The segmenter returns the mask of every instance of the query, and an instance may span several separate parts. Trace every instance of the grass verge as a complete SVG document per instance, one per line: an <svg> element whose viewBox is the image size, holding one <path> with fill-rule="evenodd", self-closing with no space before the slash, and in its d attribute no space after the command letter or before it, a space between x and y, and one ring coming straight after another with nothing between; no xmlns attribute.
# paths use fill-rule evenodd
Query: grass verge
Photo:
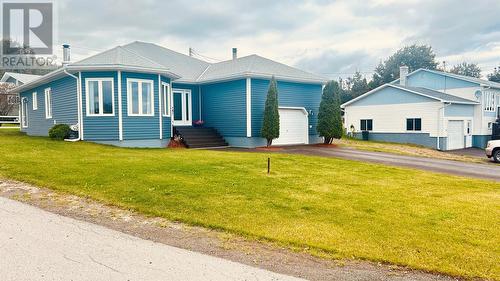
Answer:
<svg viewBox="0 0 500 281"><path fill-rule="evenodd" d="M336 258L353 258L385 262L454 275L500 279L500 185L493 182L442 175L427 172L345 160L294 155L272 154L272 174L266 175L267 154L175 149L127 149L81 142L77 143L59 142L40 137L28 137L15 130L0 131L0 176L82 196L88 196L106 203L132 209L145 214L222 230L256 239L263 239L308 250L312 253L325 253Z"/></svg>

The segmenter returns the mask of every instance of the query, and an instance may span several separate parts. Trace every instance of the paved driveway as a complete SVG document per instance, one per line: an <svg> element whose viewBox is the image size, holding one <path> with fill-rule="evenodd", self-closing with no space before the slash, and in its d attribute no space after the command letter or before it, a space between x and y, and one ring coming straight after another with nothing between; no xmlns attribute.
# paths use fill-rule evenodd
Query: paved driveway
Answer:
<svg viewBox="0 0 500 281"><path fill-rule="evenodd" d="M0 197L0 280L8 281L13 280L300 280L295 278L233 262L141 239L96 225L53 214L19 202Z"/></svg>
<svg viewBox="0 0 500 281"><path fill-rule="evenodd" d="M285 153L311 155L342 158L346 159L379 163L396 166L413 168L468 177L472 177L491 180L500 181L500 165L471 163L422 157L400 155L396 154L377 152L372 152L343 148L329 148L314 146L292 146L285 147L279 152Z"/></svg>

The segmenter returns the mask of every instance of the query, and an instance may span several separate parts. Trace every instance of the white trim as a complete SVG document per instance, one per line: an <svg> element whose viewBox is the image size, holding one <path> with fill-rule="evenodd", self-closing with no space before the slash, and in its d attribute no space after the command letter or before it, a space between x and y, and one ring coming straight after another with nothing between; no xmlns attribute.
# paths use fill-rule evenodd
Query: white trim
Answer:
<svg viewBox="0 0 500 281"><path fill-rule="evenodd" d="M246 125L247 131L246 133L247 137L251 137L252 135L252 126L251 117L252 119L251 112L251 78L247 78L246 81Z"/></svg>
<svg viewBox="0 0 500 281"><path fill-rule="evenodd" d="M159 138L162 139L163 139L163 132L162 115L163 117L162 110L162 87L161 76L162 75L158 74L158 91L159 109Z"/></svg>
<svg viewBox="0 0 500 281"><path fill-rule="evenodd" d="M286 109L301 110L304 114L304 115L308 116L309 114L307 110L303 107L295 107L283 106L279 106L278 109Z"/></svg>
<svg viewBox="0 0 500 281"><path fill-rule="evenodd" d="M32 110L37 110L38 108L37 96L37 92L35 90L32 94Z"/></svg>
<svg viewBox="0 0 500 281"><path fill-rule="evenodd" d="M118 93L118 112L119 132L119 140L122 141L123 139L123 117L122 98L122 78L121 71L117 71L117 79L118 87L117 85Z"/></svg>
<svg viewBox="0 0 500 281"><path fill-rule="evenodd" d="M173 84L171 80L170 79L169 87L169 91L168 95L171 103L170 104L170 132L171 132L170 136L172 139L174 135L173 124L173 116L172 111L173 113L173 108L172 101L173 103L172 94L172 88Z"/></svg>
<svg viewBox="0 0 500 281"><path fill-rule="evenodd" d="M165 82L162 82L161 84L163 96L162 94L163 101L162 108L163 109L162 114L165 117L170 117L171 113L171 107L170 88L170 84ZM166 91L163 91L164 88L166 88ZM166 100L166 104L165 102Z"/></svg>
<svg viewBox="0 0 500 281"><path fill-rule="evenodd" d="M79 105L80 124L80 128L79 135L81 140L84 140L84 134L83 107L83 100L82 81L82 77L81 72L79 72L78 77L78 85Z"/></svg>
<svg viewBox="0 0 500 281"><path fill-rule="evenodd" d="M47 119L51 119L52 117L52 94L51 89L49 86L47 89L46 87L44 91L45 107L45 118Z"/></svg>
<svg viewBox="0 0 500 281"><path fill-rule="evenodd" d="M128 116L146 117L150 117L155 115L154 110L154 80L149 79L145 79L127 78L127 112ZM142 103L142 83L148 83L152 86L150 87L151 91L150 96L151 102L150 114L146 114L142 113L143 108ZM131 84L134 82L138 83L138 107L139 113L132 113L132 109Z"/></svg>
<svg viewBox="0 0 500 281"><path fill-rule="evenodd" d="M114 78L110 77L103 78L85 78L86 110L86 116L89 117L115 116L115 105L114 82ZM98 82L98 89L97 87L98 95L99 113L94 113L90 112L89 93L89 82ZM103 113L104 109L104 103L103 90L102 83L105 81L111 82L112 105L112 113Z"/></svg>
<svg viewBox="0 0 500 281"><path fill-rule="evenodd" d="M174 114L170 114L172 115L172 122L174 126L191 126L193 121L192 118L192 93L190 89L172 89L172 107L174 111ZM182 120L175 120L174 116L175 114L175 109L173 103L173 97L174 93L180 93L182 97L181 103L182 105ZM186 108L188 108L189 113L187 117L186 111ZM188 98L188 102L186 105L186 95Z"/></svg>
<svg viewBox="0 0 500 281"><path fill-rule="evenodd" d="M201 86L198 86L198 97L199 113L199 120L203 120L202 115L202 101Z"/></svg>
<svg viewBox="0 0 500 281"><path fill-rule="evenodd" d="M28 109L27 111L28 107L27 98L21 98L20 117L21 115L21 128L28 128L29 126ZM26 109L25 111L25 107L26 105Z"/></svg>

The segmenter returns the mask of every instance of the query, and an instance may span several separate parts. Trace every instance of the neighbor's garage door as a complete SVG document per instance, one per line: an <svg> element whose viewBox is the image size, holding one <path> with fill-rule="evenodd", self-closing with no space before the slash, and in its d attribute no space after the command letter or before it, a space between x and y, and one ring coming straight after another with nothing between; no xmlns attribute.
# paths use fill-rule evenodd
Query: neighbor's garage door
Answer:
<svg viewBox="0 0 500 281"><path fill-rule="evenodd" d="M465 147L464 140L464 121L450 120L448 123L448 150L459 149L461 149Z"/></svg>
<svg viewBox="0 0 500 281"><path fill-rule="evenodd" d="M279 138L274 140L272 144L276 145L303 144L308 144L308 117L305 109L287 108L279 108L280 124L280 134Z"/></svg>

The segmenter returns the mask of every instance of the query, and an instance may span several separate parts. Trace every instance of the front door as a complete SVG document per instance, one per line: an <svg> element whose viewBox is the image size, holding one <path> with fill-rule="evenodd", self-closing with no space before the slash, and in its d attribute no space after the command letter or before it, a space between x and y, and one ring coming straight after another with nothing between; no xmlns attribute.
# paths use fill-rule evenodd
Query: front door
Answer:
<svg viewBox="0 0 500 281"><path fill-rule="evenodd" d="M172 93L173 97L173 126L192 126L192 119L191 104L192 106L191 92L190 90L180 89L173 89Z"/></svg>

